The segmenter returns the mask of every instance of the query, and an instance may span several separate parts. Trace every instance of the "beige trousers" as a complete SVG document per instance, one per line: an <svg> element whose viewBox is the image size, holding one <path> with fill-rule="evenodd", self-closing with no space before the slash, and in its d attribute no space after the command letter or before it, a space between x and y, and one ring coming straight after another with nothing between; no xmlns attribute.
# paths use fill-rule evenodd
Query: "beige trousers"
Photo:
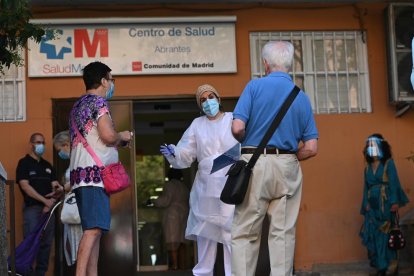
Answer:
<svg viewBox="0 0 414 276"><path fill-rule="evenodd" d="M295 228L301 201L302 174L299 162L295 155L284 154L278 155L272 154L265 155L261 154L253 170L246 196L242 204L236 206L232 228L232 276L254 276L256 268L261 236L262 225L264 216L268 213L270 224L268 240L271 271L271 276L287 276L292 275L295 243ZM247 161L251 158L252 154L244 154L241 158Z"/></svg>

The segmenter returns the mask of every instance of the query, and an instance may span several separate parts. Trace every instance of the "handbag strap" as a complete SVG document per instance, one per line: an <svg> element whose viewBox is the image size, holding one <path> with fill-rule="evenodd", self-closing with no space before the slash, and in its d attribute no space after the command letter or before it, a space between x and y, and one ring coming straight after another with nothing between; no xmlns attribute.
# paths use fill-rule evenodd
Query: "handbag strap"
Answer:
<svg viewBox="0 0 414 276"><path fill-rule="evenodd" d="M262 139L259 145L256 149L254 153L246 166L252 170L260 155L275 131L279 125L284 116L296 97L300 91L300 88L295 85L278 112L266 133Z"/></svg>
<svg viewBox="0 0 414 276"><path fill-rule="evenodd" d="M394 211L396 212L392 212L392 213L394 217L393 228L399 228L399 215L398 211Z"/></svg>
<svg viewBox="0 0 414 276"><path fill-rule="evenodd" d="M80 132L74 120L73 114L71 114L72 125L75 130L77 135L81 141L84 147L92 157L96 163L100 168L104 167L103 163L90 146L86 140Z"/></svg>

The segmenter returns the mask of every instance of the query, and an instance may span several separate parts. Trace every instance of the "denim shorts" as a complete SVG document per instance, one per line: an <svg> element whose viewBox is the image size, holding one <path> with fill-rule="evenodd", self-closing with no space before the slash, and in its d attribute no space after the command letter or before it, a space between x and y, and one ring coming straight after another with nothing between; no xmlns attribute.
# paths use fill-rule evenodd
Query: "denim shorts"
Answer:
<svg viewBox="0 0 414 276"><path fill-rule="evenodd" d="M111 218L110 211L110 204L109 195L105 192L104 188L98 187L89 186L87 187L80 187L73 190L75 194L81 220L82 228L84 230L98 228L105 232L109 231Z"/></svg>

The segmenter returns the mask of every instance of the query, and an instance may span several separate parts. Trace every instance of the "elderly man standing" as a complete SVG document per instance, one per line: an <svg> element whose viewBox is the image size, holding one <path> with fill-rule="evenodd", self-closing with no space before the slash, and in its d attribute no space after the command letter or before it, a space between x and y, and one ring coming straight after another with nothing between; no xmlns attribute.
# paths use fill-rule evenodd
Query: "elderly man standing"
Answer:
<svg viewBox="0 0 414 276"><path fill-rule="evenodd" d="M260 243L263 219L267 212L270 221L268 242L272 276L292 275L295 240L295 229L301 200L302 180L302 174L299 161L308 159L316 155L318 134L311 106L308 98L302 90L298 95L268 143L264 152L259 158L253 170L246 196L242 204L236 206L232 229L232 275L239 276L251 276L255 274ZM274 42L270 41L262 48L262 56L267 76L259 79L251 80L245 88L236 106L233 114L232 133L237 140L242 143L241 158L248 161L259 144L281 106L292 90L295 85L288 73L292 65L294 50L292 43L282 41Z"/></svg>

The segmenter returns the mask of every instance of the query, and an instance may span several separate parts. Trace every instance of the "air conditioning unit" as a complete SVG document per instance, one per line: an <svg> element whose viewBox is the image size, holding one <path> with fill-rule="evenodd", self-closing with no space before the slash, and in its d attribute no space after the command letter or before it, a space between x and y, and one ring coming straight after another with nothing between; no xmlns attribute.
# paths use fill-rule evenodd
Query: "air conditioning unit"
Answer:
<svg viewBox="0 0 414 276"><path fill-rule="evenodd" d="M414 3L390 3L387 8L386 13L386 26L387 44L388 66L389 98L390 102L397 105L397 113L400 106L414 105L414 90L410 80L411 73L413 68L412 43L414 36Z"/></svg>

